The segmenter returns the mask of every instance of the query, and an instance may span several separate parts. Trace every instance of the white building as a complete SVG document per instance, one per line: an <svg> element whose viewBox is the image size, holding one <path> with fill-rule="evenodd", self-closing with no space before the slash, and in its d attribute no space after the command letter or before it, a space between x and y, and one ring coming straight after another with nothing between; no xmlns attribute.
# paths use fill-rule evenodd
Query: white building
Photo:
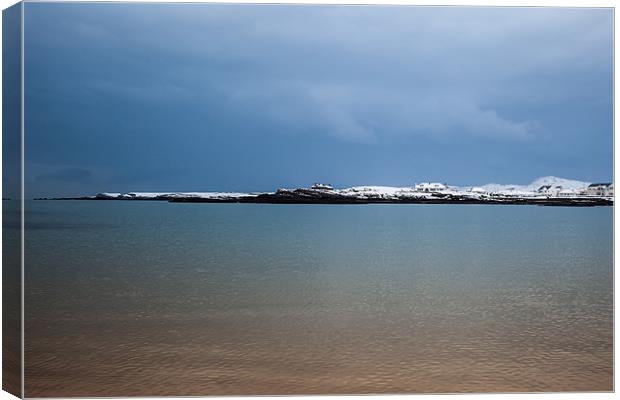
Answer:
<svg viewBox="0 0 620 400"><path fill-rule="evenodd" d="M613 196L613 183L593 183L588 186L586 190L586 194L592 196Z"/></svg>
<svg viewBox="0 0 620 400"><path fill-rule="evenodd" d="M318 183L314 183L311 188L315 190L333 190L333 188L331 185L327 184Z"/></svg>
<svg viewBox="0 0 620 400"><path fill-rule="evenodd" d="M545 185L540 187L537 191L538 194L544 195L550 197L558 197L562 191L563 187L559 185L555 186L549 185Z"/></svg>
<svg viewBox="0 0 620 400"><path fill-rule="evenodd" d="M563 189L563 187L558 185L553 187L549 190L549 195L553 197L558 197L560 193Z"/></svg>
<svg viewBox="0 0 620 400"><path fill-rule="evenodd" d="M545 195L549 195L549 191L551 190L552 186L550 185L546 185L542 186L536 191L540 194Z"/></svg>
<svg viewBox="0 0 620 400"><path fill-rule="evenodd" d="M438 192L443 191L447 189L447 185L440 183L435 183L428 182L426 183L415 184L415 189L416 191L427 192Z"/></svg>

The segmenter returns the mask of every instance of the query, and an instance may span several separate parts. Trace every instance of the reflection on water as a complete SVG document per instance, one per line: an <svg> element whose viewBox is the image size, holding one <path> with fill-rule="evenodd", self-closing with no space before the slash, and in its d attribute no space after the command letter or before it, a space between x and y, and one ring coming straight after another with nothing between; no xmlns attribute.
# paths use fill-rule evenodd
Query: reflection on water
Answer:
<svg viewBox="0 0 620 400"><path fill-rule="evenodd" d="M502 391L612 391L612 208L562 208L505 206L409 205L332 206L309 205L173 204L154 202L38 202L27 204L29 223L47 228L26 231L26 396L91 396L258 394L473 392Z"/></svg>

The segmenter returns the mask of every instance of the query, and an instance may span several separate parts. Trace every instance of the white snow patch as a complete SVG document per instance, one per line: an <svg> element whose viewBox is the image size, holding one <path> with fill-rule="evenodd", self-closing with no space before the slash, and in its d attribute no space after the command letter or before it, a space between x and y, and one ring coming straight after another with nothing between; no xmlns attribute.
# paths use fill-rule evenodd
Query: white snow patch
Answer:
<svg viewBox="0 0 620 400"><path fill-rule="evenodd" d="M449 195L474 198L481 198L490 196L511 197L548 197L547 193L537 193L540 187L548 185L555 189L555 196L578 196L590 183L549 176L536 179L528 185L502 184L493 183L480 186L450 186L439 191L443 195ZM413 187L370 186L357 186L339 189L309 189L327 193L358 198L390 199L415 198L432 198L438 193L418 191ZM249 193L235 192L134 192L124 193L104 192L94 196L101 198L139 199L174 198L234 199L245 197L253 197L263 194L271 194L275 192L253 192ZM297 189L279 189L274 193L293 192Z"/></svg>
<svg viewBox="0 0 620 400"><path fill-rule="evenodd" d="M493 193L513 195L538 195L538 190L540 187L548 185L552 187L560 186L564 189L567 189L575 191L585 190L590 183L581 181L565 179L552 176L548 176L544 177L541 177L526 185L504 184L497 184L493 183L482 186L483 189Z"/></svg>

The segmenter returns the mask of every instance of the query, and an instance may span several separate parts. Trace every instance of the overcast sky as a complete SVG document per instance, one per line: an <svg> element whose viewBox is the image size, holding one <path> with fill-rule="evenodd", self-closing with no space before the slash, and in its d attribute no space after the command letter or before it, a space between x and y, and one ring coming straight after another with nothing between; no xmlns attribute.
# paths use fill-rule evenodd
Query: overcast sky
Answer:
<svg viewBox="0 0 620 400"><path fill-rule="evenodd" d="M550 175L589 181L611 180L613 159L612 94L613 13L611 9L358 6L209 5L203 4L97 4L25 3L26 180L33 196L79 195L105 191L247 191L309 185L318 180L340 186L368 184L405 186L428 180L451 184L528 183L539 176Z"/></svg>

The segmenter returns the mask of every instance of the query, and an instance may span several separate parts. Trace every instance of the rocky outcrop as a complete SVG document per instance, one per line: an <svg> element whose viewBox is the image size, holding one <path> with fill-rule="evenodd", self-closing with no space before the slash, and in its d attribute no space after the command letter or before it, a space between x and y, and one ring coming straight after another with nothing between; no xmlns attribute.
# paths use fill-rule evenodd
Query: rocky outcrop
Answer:
<svg viewBox="0 0 620 400"><path fill-rule="evenodd" d="M610 206L614 203L611 199L594 197L568 198L531 198L498 196L476 197L465 195L434 193L424 196L415 196L394 194L389 196L374 196L362 195L358 196L344 195L339 192L308 189L296 189L292 190L278 190L277 192L248 197L241 197L234 199L209 199L194 197L179 197L168 200L174 202L230 203L228 202L243 203L294 204L488 204L521 205L566 206Z"/></svg>
<svg viewBox="0 0 620 400"><path fill-rule="evenodd" d="M318 186L311 188L280 189L275 192L263 193L207 192L140 192L118 193L100 193L94 196L70 198L72 200L96 200L157 201L205 203L257 203L280 204L390 204L394 203L411 204L492 204L515 205L572 206L613 206L613 197L580 195L551 197L531 190L525 191L515 191L511 190L495 192L490 192L480 188L476 190L452 187L437 191L423 191L410 187L360 186L342 189Z"/></svg>

